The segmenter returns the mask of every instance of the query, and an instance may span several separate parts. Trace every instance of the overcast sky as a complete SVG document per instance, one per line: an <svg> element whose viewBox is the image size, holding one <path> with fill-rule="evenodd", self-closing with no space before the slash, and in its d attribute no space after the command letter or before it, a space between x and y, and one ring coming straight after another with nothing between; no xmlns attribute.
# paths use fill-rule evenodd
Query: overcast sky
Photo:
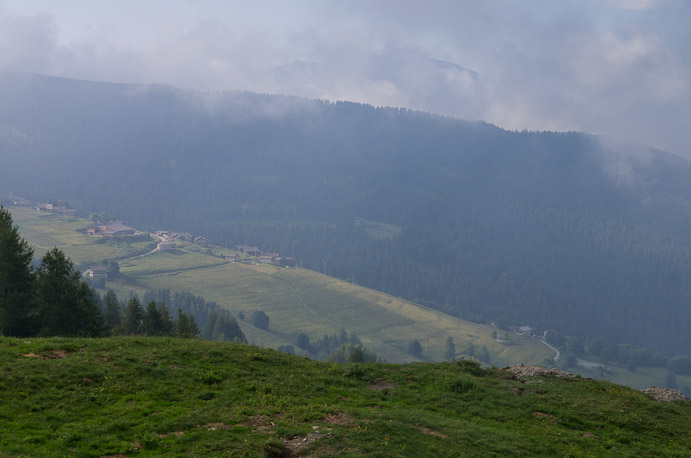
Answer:
<svg viewBox="0 0 691 458"><path fill-rule="evenodd" d="M474 0L346 0L237 1L133 0L0 0L0 70L24 71L112 82L164 83L183 88L202 90L240 89L407 107L493 123L510 130L575 130L607 135L617 140L642 143L691 156L691 0Z"/></svg>

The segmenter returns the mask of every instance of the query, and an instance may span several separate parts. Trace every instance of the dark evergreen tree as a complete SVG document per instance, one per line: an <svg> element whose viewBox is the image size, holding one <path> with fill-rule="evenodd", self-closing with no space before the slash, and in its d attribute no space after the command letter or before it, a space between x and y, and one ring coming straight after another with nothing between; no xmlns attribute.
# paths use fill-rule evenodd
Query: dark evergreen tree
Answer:
<svg viewBox="0 0 691 458"><path fill-rule="evenodd" d="M667 365L667 369L672 372L679 375L691 375L691 357L683 355L678 355L669 359Z"/></svg>
<svg viewBox="0 0 691 458"><path fill-rule="evenodd" d="M122 318L122 330L124 334L132 335L141 334L143 329L143 323L144 311L136 295L135 294L128 302Z"/></svg>
<svg viewBox="0 0 691 458"><path fill-rule="evenodd" d="M564 347L566 343L564 336L553 330L548 330L545 335L545 340L552 345L559 347Z"/></svg>
<svg viewBox="0 0 691 458"><path fill-rule="evenodd" d="M486 346L483 345L479 351L478 352L477 358L486 364L490 364L490 355L488 350Z"/></svg>
<svg viewBox="0 0 691 458"><path fill-rule="evenodd" d="M36 331L36 325L34 313L35 305L32 290L34 275L31 268L31 263L33 256L33 250L25 240L20 237L18 229L13 223L12 217L7 209L0 207L0 334L12 336L26 336L32 334Z"/></svg>
<svg viewBox="0 0 691 458"><path fill-rule="evenodd" d="M251 323L256 327L264 330L268 329L270 321L268 316L264 311L258 310L253 312L251 320Z"/></svg>
<svg viewBox="0 0 691 458"><path fill-rule="evenodd" d="M304 350L305 350L309 351L310 347L310 340L309 336L305 333L298 333L296 337L296 342L298 347Z"/></svg>
<svg viewBox="0 0 691 458"><path fill-rule="evenodd" d="M213 340L233 342L246 342L246 339L235 318L227 314L229 316L222 316L216 321L213 332Z"/></svg>
<svg viewBox="0 0 691 458"><path fill-rule="evenodd" d="M596 337L589 342L588 348L588 352L596 356L600 356L602 351L607 343L607 341L602 337Z"/></svg>
<svg viewBox="0 0 691 458"><path fill-rule="evenodd" d="M167 308L164 304L158 304L154 301L149 301L143 315L142 324L142 330L145 335L152 336L168 336L173 334L174 325Z"/></svg>
<svg viewBox="0 0 691 458"><path fill-rule="evenodd" d="M217 340L215 337L216 330L216 326L219 320L218 314L215 311L210 313L201 331L200 335L202 339L209 340Z"/></svg>
<svg viewBox="0 0 691 458"><path fill-rule="evenodd" d="M339 363L345 363L349 362L354 363L369 363L384 362L381 358L376 355L376 353L359 344L354 345L348 341L329 354L328 359Z"/></svg>
<svg viewBox="0 0 691 458"><path fill-rule="evenodd" d="M49 336L58 335L71 336L98 336L102 334L104 326L102 317L98 308L94 292L81 277L80 273L74 269L71 261L57 248L53 248L44 255L37 273L36 282L36 295L38 307L38 313L37 318L39 334Z"/></svg>
<svg viewBox="0 0 691 458"><path fill-rule="evenodd" d="M419 341L417 340L413 340L409 342L408 347L408 353L414 356L420 357L422 354L423 349Z"/></svg>
<svg viewBox="0 0 691 458"><path fill-rule="evenodd" d="M578 357L582 356L585 352L585 349L583 339L579 337L571 337L566 340L566 350L574 354Z"/></svg>
<svg viewBox="0 0 691 458"><path fill-rule="evenodd" d="M185 314L178 308L178 318L176 323L175 336L182 338L194 338L198 337L199 333L199 329L197 325L193 316Z"/></svg>
<svg viewBox="0 0 691 458"><path fill-rule="evenodd" d="M103 299L104 317L104 323L107 331L112 334L118 334L122 319L122 308L118 300L115 291L109 290L105 295Z"/></svg>
<svg viewBox="0 0 691 458"><path fill-rule="evenodd" d="M168 307L163 303L158 304L159 313L161 320L161 335L168 336L173 336L175 333L175 322L172 316ZM198 334L198 328L197 331Z"/></svg>
<svg viewBox="0 0 691 458"><path fill-rule="evenodd" d="M454 337L448 336L445 343L445 348L444 359L450 360L456 357L456 350L453 338Z"/></svg>

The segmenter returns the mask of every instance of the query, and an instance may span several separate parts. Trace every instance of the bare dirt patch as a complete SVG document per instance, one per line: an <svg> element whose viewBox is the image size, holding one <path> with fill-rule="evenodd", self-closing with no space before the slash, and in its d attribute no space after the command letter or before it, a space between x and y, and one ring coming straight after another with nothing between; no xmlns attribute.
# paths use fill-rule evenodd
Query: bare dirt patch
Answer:
<svg viewBox="0 0 691 458"><path fill-rule="evenodd" d="M186 433L183 431L174 431L176 432L171 432L163 434L158 434L159 439L160 438L164 438L173 435L171 436L180 437L182 436Z"/></svg>
<svg viewBox="0 0 691 458"><path fill-rule="evenodd" d="M425 434L441 438L448 438L448 435L431 429L426 427L418 427L417 429Z"/></svg>
<svg viewBox="0 0 691 458"><path fill-rule="evenodd" d="M22 356L27 357L34 358L45 359L44 356L33 353L27 353L29 354L25 354Z"/></svg>
<svg viewBox="0 0 691 458"><path fill-rule="evenodd" d="M62 359L67 356L67 352L63 350L51 350L42 355L37 354L33 353L24 354L23 356L28 357L46 360L47 359Z"/></svg>
<svg viewBox="0 0 691 458"><path fill-rule="evenodd" d="M520 396L521 395L522 395L525 390L526 389L514 386L510 386L509 389L514 393Z"/></svg>
<svg viewBox="0 0 691 458"><path fill-rule="evenodd" d="M284 446L288 453L287 456L291 456L295 453L298 453L300 450L308 445L317 441L323 437L329 435L329 433L323 434L318 430L310 433L306 435L284 440Z"/></svg>
<svg viewBox="0 0 691 458"><path fill-rule="evenodd" d="M372 383L366 383L368 384L366 386L370 389L377 391L381 391L383 390L396 388L394 384L390 382L374 382Z"/></svg>
<svg viewBox="0 0 691 458"><path fill-rule="evenodd" d="M353 426L358 426L358 423L353 422L352 418L342 412L335 414L328 414L325 416L323 421L328 424L336 425Z"/></svg>
<svg viewBox="0 0 691 458"><path fill-rule="evenodd" d="M206 423L208 424L198 426L198 428L204 428L208 430L223 430L230 429L233 427L220 422L213 422L211 423Z"/></svg>
<svg viewBox="0 0 691 458"><path fill-rule="evenodd" d="M250 417L244 422L243 422L242 426L248 426L253 428L253 431L262 433L265 432L271 428L275 427L274 421L269 420L265 415L259 414L261 415L254 415Z"/></svg>
<svg viewBox="0 0 691 458"><path fill-rule="evenodd" d="M545 419L551 422L552 423L556 423L556 418L553 416L543 412L534 411L533 414L536 418Z"/></svg>

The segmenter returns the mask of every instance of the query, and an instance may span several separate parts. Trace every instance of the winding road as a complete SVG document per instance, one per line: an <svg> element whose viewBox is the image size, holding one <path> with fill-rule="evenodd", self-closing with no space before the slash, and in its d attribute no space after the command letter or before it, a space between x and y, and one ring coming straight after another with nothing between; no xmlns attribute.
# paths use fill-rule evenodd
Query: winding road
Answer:
<svg viewBox="0 0 691 458"><path fill-rule="evenodd" d="M560 351L555 347L550 344L544 340L540 339L537 339L555 352L554 361L556 362L560 357Z"/></svg>

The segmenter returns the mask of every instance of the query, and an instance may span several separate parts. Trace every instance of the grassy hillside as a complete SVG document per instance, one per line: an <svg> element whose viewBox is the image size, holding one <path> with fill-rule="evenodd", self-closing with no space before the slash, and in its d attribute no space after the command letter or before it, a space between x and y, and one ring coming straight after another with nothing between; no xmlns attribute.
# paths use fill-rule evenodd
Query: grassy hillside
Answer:
<svg viewBox="0 0 691 458"><path fill-rule="evenodd" d="M586 377L605 379L617 383L641 389L655 386L660 387L665 386L665 378L668 372L665 368L655 367L640 367L636 368L635 372L623 367L617 365L609 364L605 373L601 372L596 368L590 368L579 366L572 371ZM685 387L691 387L691 376L675 375L677 382L677 387L682 390Z"/></svg>
<svg viewBox="0 0 691 458"><path fill-rule="evenodd" d="M153 241L130 243L96 243L94 237L76 231L94 223L83 219L68 217L61 217L52 213L42 212L27 208L11 207L10 209L15 224L19 227L21 234L34 248L36 257L40 258L45 252L55 247L61 248L69 255L76 267L85 267L89 264L99 262L104 259L119 259L144 253L153 249L156 245Z"/></svg>
<svg viewBox="0 0 691 458"><path fill-rule="evenodd" d="M121 277L106 284L123 299L133 292L142 295L149 289L167 288L173 291L187 291L201 295L236 314L243 312L248 318L254 310L262 310L270 317L271 323L267 332L239 322L251 343L275 348L284 343L294 343L294 335L302 331L315 340L325 334L333 334L343 328L358 335L365 345L391 363L420 360L407 353L408 343L416 338L423 346L422 360L439 361L443 359L445 340L451 335L459 352L468 344L487 347L492 365L503 366L514 363L540 363L554 352L537 341L512 335L503 342L494 341L491 330L385 294L304 269L284 268L268 265L249 265L227 262L220 258L218 248L204 248L185 242L177 242L175 250L140 255L149 251L153 243L117 244L98 244L94 238L74 231L89 224L86 220L74 219L68 220L29 209L11 208L12 214L22 234L40 253L56 245L65 251L80 268L107 258L131 257L119 260Z"/></svg>
<svg viewBox="0 0 691 458"><path fill-rule="evenodd" d="M163 338L132 337L104 339L0 339L0 384L4 393L0 402L0 456L241 456L245 457L326 456L352 457L561 456L690 456L691 444L687 426L691 420L691 406L688 401L656 402L635 390L602 381L544 376L516 380L510 372L498 369L483 370L471 364L435 363L342 365L319 362L246 345Z"/></svg>

